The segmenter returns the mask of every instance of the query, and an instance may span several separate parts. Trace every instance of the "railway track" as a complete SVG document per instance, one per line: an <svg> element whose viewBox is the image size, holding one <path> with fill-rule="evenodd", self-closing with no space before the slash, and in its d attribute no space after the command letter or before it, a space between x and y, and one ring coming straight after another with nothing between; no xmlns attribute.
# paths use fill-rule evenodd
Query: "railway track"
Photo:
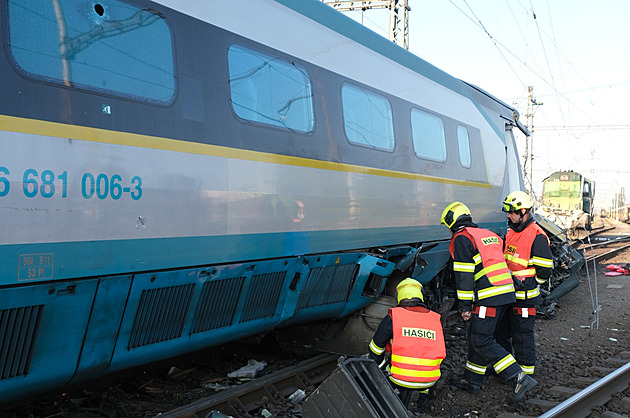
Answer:
<svg viewBox="0 0 630 418"><path fill-rule="evenodd" d="M613 256L620 252L630 248L630 235L615 235L613 231L617 229L609 220L607 225L606 222L603 227L593 231L576 241L577 248L584 254L586 262L601 261Z"/></svg>
<svg viewBox="0 0 630 418"><path fill-rule="evenodd" d="M195 401L187 405L156 415L156 418L175 418L184 417L191 418L213 416L212 413L218 412L236 418L258 416L257 413L262 410L266 410L275 416L291 416L291 410L329 376L337 366L340 355L321 354L292 367L288 367L274 373L241 385L237 388Z"/></svg>
<svg viewBox="0 0 630 418"><path fill-rule="evenodd" d="M220 413L237 418L259 416L265 416L259 411L266 410L274 416L289 416L300 413L299 403L330 375L339 363L339 356L322 354L294 366L245 384L236 389L214 395L175 409L158 414L154 418L190 418L216 416ZM611 367L592 367L587 370L588 377L574 377L566 385L550 387L545 398L539 397L526 400L527 404L541 412L540 418L574 418L587 417L596 411L601 417L606 412L617 414L630 410L630 351L626 351L606 361ZM502 413L497 418L508 418L516 416L511 413ZM531 418L535 417L519 415L520 418ZM602 376L600 379L591 376Z"/></svg>
<svg viewBox="0 0 630 418"><path fill-rule="evenodd" d="M568 386L552 386L549 391L550 399L534 398L525 402L541 410L540 418L578 418L592 416L624 416L619 414L630 411L630 351L625 351L614 357L607 360L611 367L593 367L588 371L588 375L604 375L600 379L579 377L571 379ZM498 418L514 417L514 414L505 414L498 415ZM526 415L519 418L531 418Z"/></svg>
<svg viewBox="0 0 630 418"><path fill-rule="evenodd" d="M609 258L620 252L630 248L630 236L626 237L618 237L605 240L592 244L581 247L585 256L586 262L599 261Z"/></svg>

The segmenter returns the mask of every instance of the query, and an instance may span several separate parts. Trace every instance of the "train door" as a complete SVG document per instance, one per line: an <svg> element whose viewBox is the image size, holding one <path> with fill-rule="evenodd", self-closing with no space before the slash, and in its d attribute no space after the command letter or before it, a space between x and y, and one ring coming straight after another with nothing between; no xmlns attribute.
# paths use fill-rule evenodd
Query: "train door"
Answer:
<svg viewBox="0 0 630 418"><path fill-rule="evenodd" d="M594 201L595 183L584 178L584 181L582 191L582 211L587 215L587 219L585 223L586 229L590 230L592 222L594 206Z"/></svg>
<svg viewBox="0 0 630 418"><path fill-rule="evenodd" d="M519 154L517 147L515 138L513 134L513 126L510 124L506 124L505 129L506 159L506 169L504 187L504 195L506 196L513 191L520 190L525 190L521 166L518 156Z"/></svg>
<svg viewBox="0 0 630 418"><path fill-rule="evenodd" d="M583 191L582 195L583 199L583 205L582 209L585 213L592 214L593 210L594 188L594 182L585 179L583 186Z"/></svg>

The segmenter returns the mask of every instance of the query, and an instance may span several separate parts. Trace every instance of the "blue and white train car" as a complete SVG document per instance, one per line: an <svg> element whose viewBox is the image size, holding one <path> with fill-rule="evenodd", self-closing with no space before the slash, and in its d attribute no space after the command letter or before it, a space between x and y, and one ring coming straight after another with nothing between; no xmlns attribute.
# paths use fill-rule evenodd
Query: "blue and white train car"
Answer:
<svg viewBox="0 0 630 418"><path fill-rule="evenodd" d="M339 318L373 303L386 287L386 278L411 274L408 261L424 245L433 244L421 257L428 263L418 280L429 282L448 260L449 230L439 223L443 207L455 200L466 202L480 226L498 230L506 225L500 202L509 192L523 187L512 129L519 126L515 110L481 90L452 77L316 0L199 1L181 0L0 0L1 49L0 63L0 405L30 400L39 394L108 373L308 321Z"/></svg>

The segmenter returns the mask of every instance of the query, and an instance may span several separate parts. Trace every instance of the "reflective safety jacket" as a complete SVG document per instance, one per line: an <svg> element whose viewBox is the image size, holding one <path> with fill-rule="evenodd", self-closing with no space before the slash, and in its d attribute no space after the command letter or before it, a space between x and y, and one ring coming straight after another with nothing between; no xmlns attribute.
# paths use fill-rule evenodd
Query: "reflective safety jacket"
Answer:
<svg viewBox="0 0 630 418"><path fill-rule="evenodd" d="M451 240L449 249L454 262L453 266L455 275L459 302L459 311L472 311L473 302L476 306L500 306L515 302L513 282L503 254L503 241L491 231L479 228L465 227L455 233Z"/></svg>
<svg viewBox="0 0 630 418"><path fill-rule="evenodd" d="M402 307L391 308L388 315L392 318L393 336L391 343L391 355L389 369L391 374L390 379L398 385L409 388L420 389L431 387L441 376L440 365L446 354L445 343L439 314L428 309L424 313Z"/></svg>
<svg viewBox="0 0 630 418"><path fill-rule="evenodd" d="M553 258L549 245L549 240L542 228L532 221L520 232L509 229L505 238L505 260L513 275L521 282L521 287L517 286L516 294L517 304L524 306L532 306L542 303L539 286L549 278L553 269Z"/></svg>

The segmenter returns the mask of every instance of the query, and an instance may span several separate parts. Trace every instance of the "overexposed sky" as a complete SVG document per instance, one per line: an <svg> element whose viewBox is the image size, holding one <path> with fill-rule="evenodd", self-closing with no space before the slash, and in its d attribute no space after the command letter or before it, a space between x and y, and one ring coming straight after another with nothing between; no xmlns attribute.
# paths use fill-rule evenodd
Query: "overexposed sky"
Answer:
<svg viewBox="0 0 630 418"><path fill-rule="evenodd" d="M574 170L596 181L596 207L609 207L615 194L625 187L626 203L630 203L630 106L627 102L630 92L630 0L604 0L597 2L582 0L410 0L410 51L453 76L478 86L518 109L525 124L528 86L532 86L534 97L540 106L534 106L533 163L533 183L535 194L540 195L543 179L556 170ZM343 12L384 36L388 36L389 10L369 10L365 12ZM519 145L524 150L525 137L521 135L516 138Z"/></svg>

